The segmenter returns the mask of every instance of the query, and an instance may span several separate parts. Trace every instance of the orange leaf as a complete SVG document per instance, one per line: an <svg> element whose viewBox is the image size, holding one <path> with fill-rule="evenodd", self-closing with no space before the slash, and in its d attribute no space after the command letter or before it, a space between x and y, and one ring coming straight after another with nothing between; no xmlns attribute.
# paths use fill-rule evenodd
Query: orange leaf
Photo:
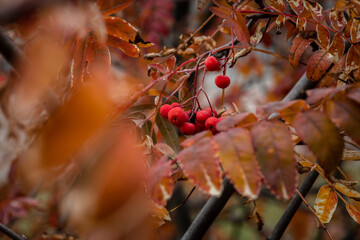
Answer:
<svg viewBox="0 0 360 240"><path fill-rule="evenodd" d="M353 18L353 21L351 26L350 33L351 39L353 43L356 43L360 41L360 19L356 18Z"/></svg>
<svg viewBox="0 0 360 240"><path fill-rule="evenodd" d="M87 69L88 73L91 75L95 74L95 72L100 71L107 74L110 70L111 66L111 62L110 53L108 48L105 43L101 43L93 34L92 36L90 36L88 48L86 53Z"/></svg>
<svg viewBox="0 0 360 240"><path fill-rule="evenodd" d="M305 39L303 38L299 35L297 35L294 39L293 38L292 45L289 50L290 54L289 57L289 61L291 65L295 68L298 64L301 57L304 51L309 45L313 40L311 39Z"/></svg>
<svg viewBox="0 0 360 240"><path fill-rule="evenodd" d="M330 37L329 31L323 26L319 24L316 25L317 36L319 40L321 45L326 49L328 48Z"/></svg>
<svg viewBox="0 0 360 240"><path fill-rule="evenodd" d="M329 102L328 110L332 120L335 124L341 127L350 136L356 138L360 138L360 104L352 100L341 94L337 94L332 101Z"/></svg>
<svg viewBox="0 0 360 240"><path fill-rule="evenodd" d="M82 84L85 71L86 63L86 54L88 46L88 38L84 39L77 39L75 43L74 51L73 56L73 61L71 67L71 72L72 86L77 85Z"/></svg>
<svg viewBox="0 0 360 240"><path fill-rule="evenodd" d="M243 128L236 128L217 134L214 138L214 140L218 146L219 152L219 158L223 167L227 173L231 182L233 183L237 191L244 196L250 199L256 199L260 191L260 186L261 184L259 174L260 174L259 169L252 146L251 139L249 131Z"/></svg>
<svg viewBox="0 0 360 240"><path fill-rule="evenodd" d="M329 48L328 52L332 54L334 56L334 60L337 61L342 57L345 49L345 43L343 39L340 35L339 33L338 33L334 35L332 43L330 47Z"/></svg>
<svg viewBox="0 0 360 240"><path fill-rule="evenodd" d="M134 44L124 41L119 38L111 36L108 36L107 43L109 45L113 47L121 49L125 54L131 57L139 57L140 55L140 49Z"/></svg>
<svg viewBox="0 0 360 240"><path fill-rule="evenodd" d="M287 1L289 4L291 8L297 15L301 14L301 12L302 12L304 8L304 4L302 0L287 0Z"/></svg>
<svg viewBox="0 0 360 240"><path fill-rule="evenodd" d="M355 70L359 68L360 64L360 55L357 50L355 45L352 45L349 50L346 56L345 72L350 73Z"/></svg>
<svg viewBox="0 0 360 240"><path fill-rule="evenodd" d="M276 197L287 199L291 198L294 194L297 180L296 162L294 158L293 145L290 133L285 124L277 120L275 121L262 121L252 127L251 134L255 150L256 156L265 179L265 182Z"/></svg>
<svg viewBox="0 0 360 240"><path fill-rule="evenodd" d="M149 195L152 200L159 206L165 206L167 202L170 198L172 194L174 187L174 183L171 177L171 161L167 161L167 155L157 161L155 164L150 167L145 183L146 188Z"/></svg>
<svg viewBox="0 0 360 240"><path fill-rule="evenodd" d="M357 190L352 189L347 186L340 183L334 183L334 185L335 189L347 196L355 200L359 201L360 199L360 192L356 191Z"/></svg>
<svg viewBox="0 0 360 240"><path fill-rule="evenodd" d="M346 204L346 208L349 214L354 220L355 221L360 224L360 212L357 208L350 204Z"/></svg>
<svg viewBox="0 0 360 240"><path fill-rule="evenodd" d="M256 110L256 114L261 116L263 119L266 118L273 113L274 113L278 112L283 118L285 117L288 121L290 124L292 121L292 119L295 114L300 111L309 109L309 107L304 100L292 100L294 101L278 102L272 102L264 105L260 105Z"/></svg>
<svg viewBox="0 0 360 240"><path fill-rule="evenodd" d="M331 66L333 62L333 56L329 53L323 50L319 50L313 54L309 60L307 65L307 69L306 76L312 81L316 81L320 80Z"/></svg>
<svg viewBox="0 0 360 240"><path fill-rule="evenodd" d="M315 201L314 206L315 212L317 216L322 223L329 223L335 211L337 206L337 202L338 202L336 193L332 190L330 186L326 185L325 185L320 188Z"/></svg>
<svg viewBox="0 0 360 240"><path fill-rule="evenodd" d="M235 13L236 19L235 21L236 25L234 29L235 30L235 34L238 40L242 43L244 47L247 47L249 44L250 36L249 31L246 25L246 23L242 14L236 11Z"/></svg>
<svg viewBox="0 0 360 240"><path fill-rule="evenodd" d="M330 14L330 18L332 27L337 31L340 32L343 30L347 23L347 21L344 15L343 11L337 11L334 6L331 11Z"/></svg>
<svg viewBox="0 0 360 240"><path fill-rule="evenodd" d="M221 171L218 160L216 156L216 148L215 144L206 132L205 132L207 136L203 137L199 140L199 136L203 136L205 133L200 133L194 136L189 138L182 143L183 146L190 146L180 151L177 158L184 172L194 184L198 186L202 191L211 195L219 196L221 192L222 184Z"/></svg>
<svg viewBox="0 0 360 240"><path fill-rule="evenodd" d="M98 0L97 3L104 16L110 15L119 11L127 7L133 0Z"/></svg>
<svg viewBox="0 0 360 240"><path fill-rule="evenodd" d="M333 124L325 113L321 112L311 111L305 112L299 112L295 117L293 124L295 128L297 133L302 139L306 143L317 158L321 166L324 170L326 174L331 173L336 168L339 163L341 159L344 143L343 139L335 125Z"/></svg>
<svg viewBox="0 0 360 240"><path fill-rule="evenodd" d="M339 90L335 88L317 88L315 89L308 90L306 91L307 97L306 102L309 104L314 104L326 98L331 94Z"/></svg>
<svg viewBox="0 0 360 240"><path fill-rule="evenodd" d="M221 121L216 125L216 129L219 131L225 131L231 128L235 127L246 126L257 122L257 117L252 113L241 113L233 116L228 117Z"/></svg>
<svg viewBox="0 0 360 240"><path fill-rule="evenodd" d="M279 12L283 12L285 7L284 4L283 0L265 0L266 3L271 7L275 9Z"/></svg>
<svg viewBox="0 0 360 240"><path fill-rule="evenodd" d="M323 10L322 6L318 3L316 2L312 2L304 1L305 5L305 6L310 12L313 17L316 21L321 22L321 21L323 17Z"/></svg>
<svg viewBox="0 0 360 240"><path fill-rule="evenodd" d="M123 19L122 18L114 17L104 17L104 20L107 27L107 31L108 35L110 35L121 39L121 40L129 42L130 41L134 42L135 38L135 37L138 33L137 29L129 23Z"/></svg>

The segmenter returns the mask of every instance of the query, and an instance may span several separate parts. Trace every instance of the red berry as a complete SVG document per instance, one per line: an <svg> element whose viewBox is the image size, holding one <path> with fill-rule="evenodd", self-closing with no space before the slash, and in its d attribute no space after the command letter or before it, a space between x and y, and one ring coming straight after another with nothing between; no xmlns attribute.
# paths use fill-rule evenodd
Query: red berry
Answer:
<svg viewBox="0 0 360 240"><path fill-rule="evenodd" d="M205 129L207 130L211 130L213 134L217 133L216 126L216 125L220 120L218 118L212 117L210 117L206 120L205 125Z"/></svg>
<svg viewBox="0 0 360 240"><path fill-rule="evenodd" d="M230 84L230 78L227 76L223 75L219 75L215 78L215 82L216 86L223 89L227 88Z"/></svg>
<svg viewBox="0 0 360 240"><path fill-rule="evenodd" d="M172 108L169 104L165 104L163 105L162 105L160 109L160 113L163 118L168 119L168 113Z"/></svg>
<svg viewBox="0 0 360 240"><path fill-rule="evenodd" d="M219 71L220 69L220 64L218 60L213 56L209 56L211 57L207 57L205 61L205 67L207 71Z"/></svg>
<svg viewBox="0 0 360 240"><path fill-rule="evenodd" d="M204 110L202 110L198 112L196 116L196 121L202 124L206 123L205 122L211 115L208 111Z"/></svg>
<svg viewBox="0 0 360 240"><path fill-rule="evenodd" d="M215 109L212 109L212 112L211 109L212 108L206 108L205 111L206 111L211 115L217 117L217 113Z"/></svg>
<svg viewBox="0 0 360 240"><path fill-rule="evenodd" d="M204 124L198 123L200 122L195 121L194 126L195 124L195 129L197 134L198 133L204 130Z"/></svg>
<svg viewBox="0 0 360 240"><path fill-rule="evenodd" d="M172 109L168 112L168 118L171 123L179 127L185 122L189 121L189 117L184 111L184 110L179 107L176 107Z"/></svg>
<svg viewBox="0 0 360 240"><path fill-rule="evenodd" d="M181 133L183 133L185 135L194 135L196 130L196 128L194 124L192 123L186 122L182 124L180 128Z"/></svg>

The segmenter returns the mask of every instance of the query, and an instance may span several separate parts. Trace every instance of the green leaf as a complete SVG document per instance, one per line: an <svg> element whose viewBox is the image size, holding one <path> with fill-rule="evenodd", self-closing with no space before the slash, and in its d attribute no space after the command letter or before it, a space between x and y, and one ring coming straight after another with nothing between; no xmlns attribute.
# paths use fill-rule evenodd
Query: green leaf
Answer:
<svg viewBox="0 0 360 240"><path fill-rule="evenodd" d="M158 114L157 115L155 121L160 131L164 138L166 143L173 149L177 152L179 152L180 148L179 140L178 135L174 126L166 119L165 119Z"/></svg>

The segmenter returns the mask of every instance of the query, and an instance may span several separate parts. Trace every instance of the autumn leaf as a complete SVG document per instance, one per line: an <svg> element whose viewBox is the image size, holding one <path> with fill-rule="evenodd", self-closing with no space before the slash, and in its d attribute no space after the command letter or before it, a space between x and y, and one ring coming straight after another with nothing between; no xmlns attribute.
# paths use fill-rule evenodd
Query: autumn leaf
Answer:
<svg viewBox="0 0 360 240"><path fill-rule="evenodd" d="M216 126L216 129L219 131L225 131L231 128L236 127L244 126L248 126L257 122L258 119L257 118L253 113L240 113L233 116L228 117L219 122Z"/></svg>
<svg viewBox="0 0 360 240"><path fill-rule="evenodd" d="M265 1L269 6L273 8L279 12L283 12L285 8L285 6L283 0L265 0Z"/></svg>
<svg viewBox="0 0 360 240"><path fill-rule="evenodd" d="M105 25L106 23L107 31L108 35L110 35L121 39L128 42L130 41L134 42L135 38L138 33L137 29L129 23L123 19L122 18L114 17L104 17Z"/></svg>
<svg viewBox="0 0 360 240"><path fill-rule="evenodd" d="M88 46L88 38L84 39L81 38L76 40L73 55L73 60L71 66L71 74L72 84L73 86L77 86L83 82L84 72L85 74L86 60L86 54Z"/></svg>
<svg viewBox="0 0 360 240"><path fill-rule="evenodd" d="M337 206L337 202L338 202L336 193L332 190L330 186L326 185L324 185L319 189L314 205L315 212L317 216L322 223L329 223L335 211Z"/></svg>
<svg viewBox="0 0 360 240"><path fill-rule="evenodd" d="M351 39L353 43L356 43L360 41L360 19L358 18L353 18L353 21L351 26L350 33Z"/></svg>
<svg viewBox="0 0 360 240"><path fill-rule="evenodd" d="M124 41L119 38L114 37L109 35L107 40L107 44L110 46L121 49L125 54L131 57L139 57L140 55L140 49L134 44Z"/></svg>
<svg viewBox="0 0 360 240"><path fill-rule="evenodd" d="M307 96L306 101L308 104L313 104L317 103L322 100L326 98L331 94L339 90L335 88L314 88L316 89L307 90L306 92Z"/></svg>
<svg viewBox="0 0 360 240"><path fill-rule="evenodd" d="M202 191L210 195L219 196L221 192L222 186L221 170L216 153L217 152L215 144L212 140L208 131L206 131L204 137L204 133L200 133L189 138L182 143L183 146L188 146L178 153L177 158L184 172L194 184L198 186ZM198 139L200 135L202 138Z"/></svg>
<svg viewBox="0 0 360 240"><path fill-rule="evenodd" d="M353 219L355 221L360 224L360 212L357 208L350 204L346 204L346 208L349 214Z"/></svg>
<svg viewBox="0 0 360 240"><path fill-rule="evenodd" d="M302 12L304 8L304 4L302 0L287 0L287 1L289 4L292 10L298 15L300 15Z"/></svg>
<svg viewBox="0 0 360 240"><path fill-rule="evenodd" d="M293 39L292 44L292 45L289 50L290 54L289 57L289 61L291 65L295 68L298 64L302 55L305 50L310 44L313 40L312 39L308 39L302 38L299 34Z"/></svg>
<svg viewBox="0 0 360 240"><path fill-rule="evenodd" d="M348 73L350 73L355 70L359 68L360 64L360 53L359 55L357 48L356 50L356 46L352 45L349 50L346 56L346 60L345 71Z"/></svg>
<svg viewBox="0 0 360 240"><path fill-rule="evenodd" d="M87 70L87 71L90 75L99 74L98 71L101 70L101 72L106 74L109 73L111 66L111 59L109 50L105 43L100 42L95 35L91 35L89 41L88 48L86 52Z"/></svg>
<svg viewBox="0 0 360 240"><path fill-rule="evenodd" d="M252 127L251 131L251 135L255 150L256 157L260 165L261 170L264 176L266 184L275 196L280 198L287 199L291 198L294 194L297 180L296 167L296 162L294 158L293 145L290 133L286 125L276 119L275 121L262 121Z"/></svg>
<svg viewBox="0 0 360 240"><path fill-rule="evenodd" d="M356 191L357 190L352 189L345 185L340 183L334 183L333 185L335 189L342 193L350 198L354 199L355 200L360 201L360 192Z"/></svg>
<svg viewBox="0 0 360 240"><path fill-rule="evenodd" d="M329 53L323 50L319 50L313 54L309 60L307 65L307 69L306 76L312 81L316 81L320 80L331 66L333 62L333 56Z"/></svg>
<svg viewBox="0 0 360 240"><path fill-rule="evenodd" d="M323 47L326 50L328 47L330 39L330 35L328 30L322 25L321 24L317 24L316 26L317 36L320 42L320 43Z"/></svg>
<svg viewBox="0 0 360 240"><path fill-rule="evenodd" d="M325 113L312 111L308 111L306 112L299 112L295 117L293 124L295 128L297 133L305 143L306 143L317 158L321 166L324 170L326 174L330 174L337 166L340 162L344 145L343 139L335 125L332 123Z"/></svg>
<svg viewBox="0 0 360 240"><path fill-rule="evenodd" d="M334 35L333 40L330 47L329 46L328 52L332 54L334 56L334 60L337 61L343 56L345 48L345 43L343 39L340 35L339 33L338 33Z"/></svg>
<svg viewBox="0 0 360 240"><path fill-rule="evenodd" d="M356 139L360 139L360 104L352 100L341 94L337 94L333 99L333 100L329 102L328 110L331 117L332 121L340 127L345 130L348 135Z"/></svg>
<svg viewBox="0 0 360 240"><path fill-rule="evenodd" d="M323 17L323 9L321 5L317 2L313 2L305 1L304 0L305 6L310 12L313 17L317 22L321 22L321 21Z"/></svg>
<svg viewBox="0 0 360 240"><path fill-rule="evenodd" d="M174 187L174 183L171 177L171 161L167 161L167 156L165 156L160 159L153 165L152 165L148 171L148 174L145 183L146 188L147 192L152 200L159 206L165 206L167 202L170 198L172 194Z"/></svg>
<svg viewBox="0 0 360 240"><path fill-rule="evenodd" d="M157 126L158 126L159 130L164 138L166 143L173 149L177 152L180 150L180 145L178 136L174 126L168 120L161 117L160 114L157 114L155 121Z"/></svg>
<svg viewBox="0 0 360 240"><path fill-rule="evenodd" d="M330 18L332 27L337 31L340 32L344 29L347 23L347 21L344 15L344 13L343 11L339 11L335 9L335 7L331 9L330 14Z"/></svg>
<svg viewBox="0 0 360 240"><path fill-rule="evenodd" d="M218 146L219 157L220 161L228 176L237 191L244 196L250 199L256 199L260 191L260 186L261 184L259 175L260 173L253 149L249 131L243 128L235 128L218 134L214 138L214 140Z"/></svg>
<svg viewBox="0 0 360 240"><path fill-rule="evenodd" d="M103 15L105 16L110 15L119 11L125 8L130 5L133 0L98 0L97 3L97 4L102 12Z"/></svg>

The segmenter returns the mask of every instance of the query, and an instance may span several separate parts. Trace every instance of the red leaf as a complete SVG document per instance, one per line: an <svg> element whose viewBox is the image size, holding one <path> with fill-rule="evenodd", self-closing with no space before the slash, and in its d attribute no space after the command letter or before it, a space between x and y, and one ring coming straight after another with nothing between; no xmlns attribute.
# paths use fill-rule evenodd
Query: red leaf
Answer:
<svg viewBox="0 0 360 240"><path fill-rule="evenodd" d="M316 81L320 80L331 66L333 62L333 56L329 53L323 50L319 50L313 54L309 60L307 65L307 69L306 76L312 81Z"/></svg>
<svg viewBox="0 0 360 240"><path fill-rule="evenodd" d="M319 40L321 45L326 49L328 48L330 37L329 31L323 26L319 24L317 24L316 27L317 32L317 36Z"/></svg>
<svg viewBox="0 0 360 240"><path fill-rule="evenodd" d="M360 139L360 104L352 100L341 94L337 94L337 96L333 100L329 102L328 110L332 119L334 123L344 129L346 133L350 136L355 138Z"/></svg>
<svg viewBox="0 0 360 240"><path fill-rule="evenodd" d="M284 4L283 0L265 0L266 3L271 7L275 9L279 12L283 12L285 7Z"/></svg>
<svg viewBox="0 0 360 240"><path fill-rule="evenodd" d="M289 61L291 65L295 68L298 64L301 57L304 51L309 45L313 40L311 39L305 39L303 38L299 35L297 35L294 39L293 38L292 45L289 50L290 54L289 57Z"/></svg>
<svg viewBox="0 0 360 240"><path fill-rule="evenodd" d="M123 19L122 18L114 17L104 17L105 24L106 24L108 36L109 35L122 39L121 40L129 42L129 41L134 42L135 38L138 33L137 29L129 23Z"/></svg>
<svg viewBox="0 0 360 240"><path fill-rule="evenodd" d="M347 23L347 21L344 15L343 11L338 11L334 8L333 7L330 13L330 18L332 27L337 31L340 32L343 30Z"/></svg>
<svg viewBox="0 0 360 240"><path fill-rule="evenodd" d="M309 109L309 107L304 100L292 100L294 101L278 102L272 102L264 105L260 105L256 110L256 114L262 116L260 117L264 119L271 115L270 114L278 112L281 116L286 118L291 121L293 115L300 111Z"/></svg>
<svg viewBox="0 0 360 240"><path fill-rule="evenodd" d="M301 14L301 12L302 12L304 8L304 4L302 0L287 0L287 1L289 4L291 8L297 15Z"/></svg>
<svg viewBox="0 0 360 240"><path fill-rule="evenodd" d="M148 193L151 199L159 206L165 206L167 202L170 198L172 194L174 188L174 184L171 177L171 161L167 161L167 155L158 161L152 166L150 168L148 173L148 177L146 179L145 185Z"/></svg>
<svg viewBox="0 0 360 240"><path fill-rule="evenodd" d="M108 36L107 43L109 45L113 47L121 49L125 54L131 57L139 57L140 55L140 49L134 44L124 41L119 38L112 36Z"/></svg>
<svg viewBox="0 0 360 240"><path fill-rule="evenodd" d="M306 102L309 104L314 104L326 98L331 94L338 90L335 88L317 88L315 89L307 90L306 93L308 97L307 96Z"/></svg>
<svg viewBox="0 0 360 240"><path fill-rule="evenodd" d="M243 16L239 12L235 12L236 19L235 20L236 25L234 29L235 30L235 34L238 40L242 43L244 47L247 47L249 44L250 36L249 31L246 25L246 23Z"/></svg>
<svg viewBox="0 0 360 240"><path fill-rule="evenodd" d="M248 126L256 122L257 122L257 117L252 113L241 113L230 117L228 117L221 121L216 125L216 129L219 131L225 131L231 128L236 127L244 126Z"/></svg>
<svg viewBox="0 0 360 240"><path fill-rule="evenodd" d="M360 224L360 212L357 208L350 204L346 204L346 208L349 214L353 219L355 221Z"/></svg>
<svg viewBox="0 0 360 240"><path fill-rule="evenodd" d="M214 140L218 146L219 152L219 158L223 167L237 191L244 196L250 199L256 199L260 191L261 181L260 183L259 169L252 146L251 139L249 131L243 128L235 128L218 134L214 138Z"/></svg>
<svg viewBox="0 0 360 240"><path fill-rule="evenodd" d="M333 124L325 113L321 112L312 111L308 111L303 113L299 112L295 117L293 124L295 128L297 133L305 143L306 143L317 158L321 166L324 170L326 174L331 173L337 166L341 160L344 143L343 139L335 125Z"/></svg>
<svg viewBox="0 0 360 240"><path fill-rule="evenodd" d="M315 201L314 206L315 212L317 216L322 223L329 223L335 211L337 206L337 202L338 202L336 193L332 190L330 186L326 185L325 185L320 188Z"/></svg>
<svg viewBox="0 0 360 240"><path fill-rule="evenodd" d="M356 18L353 18L353 21L351 26L350 33L351 39L353 43L356 43L360 41L360 19Z"/></svg>
<svg viewBox="0 0 360 240"><path fill-rule="evenodd" d="M84 39L80 39L76 40L75 47L74 46L73 60L71 66L71 72L72 86L77 85L82 84L85 71L86 63L86 54L88 46L88 38Z"/></svg>
<svg viewBox="0 0 360 240"><path fill-rule="evenodd" d="M90 37L88 48L86 53L87 69L90 75L96 74L95 72L100 70L100 71L104 73L108 73L110 71L111 63L110 53L108 48L105 43L100 43L94 35Z"/></svg>
<svg viewBox="0 0 360 240"><path fill-rule="evenodd" d="M340 35L339 33L338 33L334 35L332 43L328 51L330 53L334 56L334 60L337 61L342 57L345 49L345 43L343 39Z"/></svg>
<svg viewBox="0 0 360 240"><path fill-rule="evenodd" d="M355 45L352 45L349 50L346 56L345 72L350 73L355 70L359 68L360 64L360 55L357 50Z"/></svg>
<svg viewBox="0 0 360 240"><path fill-rule="evenodd" d="M177 158L184 172L194 184L198 186L201 190L208 194L217 196L220 195L222 186L221 170L219 164L218 159L216 156L216 148L215 144L209 136L208 132L204 132L189 138L182 143L183 146L189 146L178 153ZM207 136L203 137L206 133Z"/></svg>
<svg viewBox="0 0 360 240"><path fill-rule="evenodd" d="M296 162L294 158L293 145L290 133L286 125L281 122L276 120L277 121L262 121L252 127L251 134L255 150L256 156L265 179L265 181L269 188L275 195L277 197L288 199L292 197L295 191L297 179L296 168Z"/></svg>
<svg viewBox="0 0 360 240"><path fill-rule="evenodd" d="M104 16L110 15L119 11L125 8L129 5L130 5L133 0L98 0L97 3Z"/></svg>
<svg viewBox="0 0 360 240"><path fill-rule="evenodd" d="M232 21L231 18L231 11L227 9L215 7L211 7L208 9L216 15L216 16Z"/></svg>
<svg viewBox="0 0 360 240"><path fill-rule="evenodd" d="M321 22L321 21L323 17L323 10L322 6L318 3L316 2L312 2L304 1L305 5L305 6L310 12L313 17L317 22Z"/></svg>

